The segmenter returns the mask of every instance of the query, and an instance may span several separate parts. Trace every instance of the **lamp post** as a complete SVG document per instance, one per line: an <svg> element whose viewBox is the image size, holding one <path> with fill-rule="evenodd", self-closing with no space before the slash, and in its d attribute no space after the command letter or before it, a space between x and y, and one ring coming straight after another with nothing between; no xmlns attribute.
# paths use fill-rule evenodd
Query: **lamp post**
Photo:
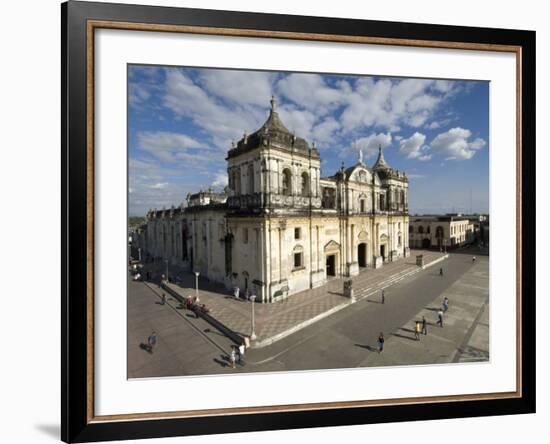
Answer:
<svg viewBox="0 0 550 444"><path fill-rule="evenodd" d="M252 307L252 329L250 337L251 340L256 340L255 327L254 308L254 304L256 297L256 295L251 295L249 299L250 299Z"/></svg>
<svg viewBox="0 0 550 444"><path fill-rule="evenodd" d="M196 297L198 300L198 278L200 274L198 271L196 271L194 272L195 276L195 283Z"/></svg>
<svg viewBox="0 0 550 444"><path fill-rule="evenodd" d="M141 262L141 249L142 248L138 247L138 261Z"/></svg>
<svg viewBox="0 0 550 444"><path fill-rule="evenodd" d="M166 265L166 283L170 282L169 281L168 270L168 259L165 259Z"/></svg>

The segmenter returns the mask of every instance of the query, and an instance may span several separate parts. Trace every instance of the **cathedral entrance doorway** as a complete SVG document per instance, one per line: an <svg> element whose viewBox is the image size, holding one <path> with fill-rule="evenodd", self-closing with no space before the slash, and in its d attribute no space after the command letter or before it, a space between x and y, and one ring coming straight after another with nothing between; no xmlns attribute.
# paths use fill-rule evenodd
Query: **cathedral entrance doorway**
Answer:
<svg viewBox="0 0 550 444"><path fill-rule="evenodd" d="M383 259L383 262L387 261L386 260L386 245L384 244L382 245L380 245L380 255Z"/></svg>
<svg viewBox="0 0 550 444"><path fill-rule="evenodd" d="M337 255L333 254L332 255L328 255L326 258L326 270L327 276L336 276L336 256Z"/></svg>
<svg viewBox="0 0 550 444"><path fill-rule="evenodd" d="M358 265L363 268L367 267L367 244L365 243L360 243L358 246Z"/></svg>

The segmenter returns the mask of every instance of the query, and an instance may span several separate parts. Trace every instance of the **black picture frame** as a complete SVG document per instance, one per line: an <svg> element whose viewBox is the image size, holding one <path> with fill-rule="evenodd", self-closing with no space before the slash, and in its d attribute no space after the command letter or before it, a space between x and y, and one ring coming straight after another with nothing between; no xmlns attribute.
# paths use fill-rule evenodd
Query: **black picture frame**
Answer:
<svg viewBox="0 0 550 444"><path fill-rule="evenodd" d="M62 177L62 316L61 435L64 442L83 442L239 432L453 418L534 413L535 409L535 170L535 32L528 31L420 24L207 10L69 1L61 5L62 41L62 97ZM456 42L489 45L510 45L520 48L521 60L520 70L521 86L519 173L520 231L519 235L521 280L518 290L522 295L518 321L521 352L519 356L521 396L507 398L398 404L306 410L241 413L226 415L99 421L90 416L89 376L92 371L88 357L90 336L93 332L88 298L89 290L89 193L87 148L90 135L88 131L87 80L90 74L87 63L88 24L90 20L170 25L179 25L339 36L347 36L418 41Z"/></svg>

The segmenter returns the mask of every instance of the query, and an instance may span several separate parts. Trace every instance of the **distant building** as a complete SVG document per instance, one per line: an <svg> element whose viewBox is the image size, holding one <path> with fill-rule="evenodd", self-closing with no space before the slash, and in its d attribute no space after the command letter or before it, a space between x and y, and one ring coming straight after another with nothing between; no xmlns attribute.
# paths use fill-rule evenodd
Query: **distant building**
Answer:
<svg viewBox="0 0 550 444"><path fill-rule="evenodd" d="M458 215L445 215L443 216L411 216L409 223L409 243L412 248L453 248L472 243L476 240L474 223L469 218Z"/></svg>
<svg viewBox="0 0 550 444"><path fill-rule="evenodd" d="M190 207L207 205L214 204L220 204L225 203L227 199L227 195L224 193L218 193L213 191L210 189L207 191L202 191L202 190L197 193L191 194L190 192L187 196L187 206Z"/></svg>
<svg viewBox="0 0 550 444"><path fill-rule="evenodd" d="M227 195L216 194L211 191L188 195L188 206L148 211L146 228L140 231L139 246L148 257L161 258L223 284L228 288L238 286L243 293L256 294L260 302L273 302L297 292L322 285L333 276L354 276L367 267L377 268L388 262L409 254L408 180L405 174L390 167L386 162L381 147L373 168L366 166L360 153L358 163L346 169L342 166L332 177L321 178L321 158L317 149L289 131L281 121L276 108L276 103L273 98L269 117L259 130L249 135L245 134L227 153L228 180Z"/></svg>

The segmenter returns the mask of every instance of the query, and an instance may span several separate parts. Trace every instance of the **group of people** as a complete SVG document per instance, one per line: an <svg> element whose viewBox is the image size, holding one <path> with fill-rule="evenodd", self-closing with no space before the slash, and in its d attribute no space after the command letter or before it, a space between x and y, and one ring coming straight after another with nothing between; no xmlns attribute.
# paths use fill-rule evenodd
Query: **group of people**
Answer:
<svg viewBox="0 0 550 444"><path fill-rule="evenodd" d="M243 366L244 362L245 350L246 348L244 344L241 344L237 347L232 347L231 354L230 352L229 358L230 364L232 368L236 368L236 362Z"/></svg>
<svg viewBox="0 0 550 444"><path fill-rule="evenodd" d="M415 321L414 334L416 340L420 340L420 335L427 335L427 321L424 315L421 320ZM446 297L444 297L442 304L437 313L437 320L436 324L443 328L443 319L444 313L448 311L449 305L449 299ZM380 332L377 342L378 344L378 353L381 353L383 351L385 340L383 332ZM382 289L381 296L381 303L384 304L385 302L385 293Z"/></svg>

